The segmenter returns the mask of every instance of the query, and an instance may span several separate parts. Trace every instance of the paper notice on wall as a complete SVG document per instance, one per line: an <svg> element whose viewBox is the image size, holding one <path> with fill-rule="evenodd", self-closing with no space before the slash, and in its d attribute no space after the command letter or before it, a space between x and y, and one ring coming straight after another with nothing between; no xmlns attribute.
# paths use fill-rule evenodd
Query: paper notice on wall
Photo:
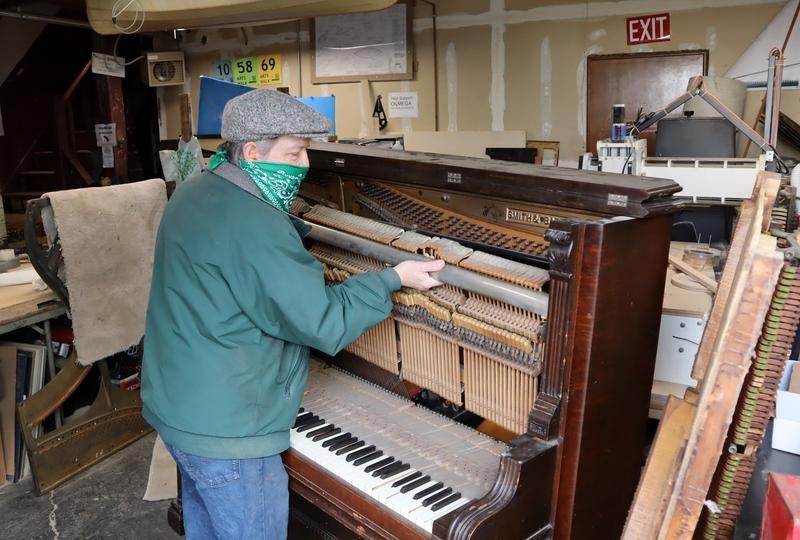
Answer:
<svg viewBox="0 0 800 540"><path fill-rule="evenodd" d="M95 124L95 133L97 146L113 145L117 145L116 132L116 123L109 123L107 124Z"/></svg>
<svg viewBox="0 0 800 540"><path fill-rule="evenodd" d="M125 78L125 71L124 58L117 57L107 54L92 52L92 73L97 74Z"/></svg>
<svg viewBox="0 0 800 540"><path fill-rule="evenodd" d="M418 118L418 92L402 92L400 93L388 93L389 99L388 118Z"/></svg>
<svg viewBox="0 0 800 540"><path fill-rule="evenodd" d="M114 168L114 147L110 145L102 145L102 168Z"/></svg>

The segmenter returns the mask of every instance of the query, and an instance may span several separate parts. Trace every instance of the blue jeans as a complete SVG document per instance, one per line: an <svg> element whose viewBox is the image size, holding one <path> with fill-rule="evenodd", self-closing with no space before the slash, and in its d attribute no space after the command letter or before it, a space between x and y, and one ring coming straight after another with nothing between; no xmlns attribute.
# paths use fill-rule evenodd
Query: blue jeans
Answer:
<svg viewBox="0 0 800 540"><path fill-rule="evenodd" d="M195 456L166 445L178 465L181 474L183 519L187 540L286 540L288 523L288 477L279 455L249 459L215 459Z"/></svg>

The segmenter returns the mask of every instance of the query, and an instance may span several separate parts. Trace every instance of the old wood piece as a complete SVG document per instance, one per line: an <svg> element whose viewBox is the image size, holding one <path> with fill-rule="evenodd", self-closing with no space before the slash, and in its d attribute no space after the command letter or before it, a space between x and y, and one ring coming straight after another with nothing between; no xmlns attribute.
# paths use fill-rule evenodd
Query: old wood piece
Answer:
<svg viewBox="0 0 800 540"><path fill-rule="evenodd" d="M733 283L738 271L738 265L726 263L719 281L714 304L695 361L691 374L692 378L699 381L703 379L717 337ZM746 203L740 207L739 217L728 252L728 261L738 261L746 251L745 246L750 246L754 236L758 234L759 230L764 231L768 230L768 223L763 222L770 214L765 207L760 210L758 217L753 216L757 209L754 205ZM780 183L780 174L768 172L759 172L754 188L754 198L758 199L756 194L767 188L769 194L777 193L777 187ZM768 200L764 202L771 208L775 201ZM764 189L765 184L770 186Z"/></svg>
<svg viewBox="0 0 800 540"><path fill-rule="evenodd" d="M710 312L713 300L713 293L689 276L680 272L672 266L668 266L663 303L663 313L671 315L678 315L705 319ZM672 241L670 245L670 255L691 264L686 257L686 252L697 251L709 252L706 246L690 242L680 242ZM700 270L710 279L715 279L714 268L710 264ZM719 256L718 250L713 250L710 257ZM683 395L682 391L674 395Z"/></svg>
<svg viewBox="0 0 800 540"><path fill-rule="evenodd" d="M725 330L701 388L698 410L687 445L688 451L681 465L659 538L682 539L692 538L716 467L743 381L748 369L754 347L762 326L782 262L782 256L775 251L774 239L768 239L755 248L748 279L736 288L736 302L732 302L725 319Z"/></svg>
<svg viewBox="0 0 800 540"><path fill-rule="evenodd" d="M761 234L762 220L775 178L762 178L753 199L744 204L733 242L737 247L736 255L729 258L723 277L727 278L724 294L718 294L712 309L712 317L700 348L709 351L707 365L697 398L696 410L688 422L683 414L673 414L663 420L644 473L623 535L624 539L656 538L687 539L693 536L734 410L782 263L782 257L775 250L775 239ZM685 444L681 444L678 434L687 432ZM676 453L678 457L674 462L667 457ZM683 408L680 403L672 406Z"/></svg>
<svg viewBox="0 0 800 540"><path fill-rule="evenodd" d="M73 351L64 368L40 391L17 405L17 414L31 465L37 494L44 494L93 465L149 433L152 429L141 416L141 402L138 391L122 390L110 382L109 370L105 362L97 362L100 372L100 389L94 401L87 411L74 423L60 427L38 438L33 436L34 428L41 423L72 395L91 370L91 366L78 365Z"/></svg>
<svg viewBox="0 0 800 540"><path fill-rule="evenodd" d="M30 284L25 284L0 287L0 327L35 314L41 309L47 309L51 303L54 307L58 305L56 296L51 289L37 290ZM23 264L19 269L12 272L31 268L30 264Z"/></svg>
<svg viewBox="0 0 800 540"><path fill-rule="evenodd" d="M689 264L670 254L669 261L675 268L690 276L701 284L711 292L717 292L717 283L712 279L702 272L696 269Z"/></svg>
<svg viewBox="0 0 800 540"><path fill-rule="evenodd" d="M127 135L123 92L121 78L95 74L99 110L104 123L115 123L117 144L114 150L114 174L120 178L128 178ZM92 43L96 50L111 54L113 50L113 38L101 36L95 36Z"/></svg>
<svg viewBox="0 0 800 540"><path fill-rule="evenodd" d="M192 114L190 97L190 93L183 93L179 94L180 102L181 138L184 142L188 143L191 139L193 133Z"/></svg>
<svg viewBox="0 0 800 540"><path fill-rule="evenodd" d="M648 458L643 477L647 478L647 482L641 482L637 490L625 530L626 538L645 539L656 538L666 507L666 497L670 494L674 479L674 472L685 451L691 421L696 413L696 405L674 396L669 395L656 436L658 444L654 446ZM658 509L658 514L652 513L651 509Z"/></svg>

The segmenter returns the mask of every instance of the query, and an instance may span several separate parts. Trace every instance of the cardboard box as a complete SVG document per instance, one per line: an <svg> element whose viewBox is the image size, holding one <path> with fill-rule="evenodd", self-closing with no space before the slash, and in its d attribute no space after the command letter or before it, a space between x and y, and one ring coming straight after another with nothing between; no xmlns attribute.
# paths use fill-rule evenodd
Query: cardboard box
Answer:
<svg viewBox="0 0 800 540"><path fill-rule="evenodd" d="M800 455L800 393L790 392L789 387L794 372L800 372L797 361L789 361L781 380L777 397L776 410L776 417L774 421L772 441L772 448Z"/></svg>

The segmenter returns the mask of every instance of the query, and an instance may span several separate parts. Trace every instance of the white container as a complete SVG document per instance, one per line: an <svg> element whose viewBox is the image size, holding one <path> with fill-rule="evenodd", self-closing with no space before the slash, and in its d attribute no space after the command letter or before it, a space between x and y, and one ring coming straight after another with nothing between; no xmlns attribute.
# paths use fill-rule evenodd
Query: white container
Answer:
<svg viewBox="0 0 800 540"><path fill-rule="evenodd" d="M789 361L781 380L777 397L776 410L776 417L774 421L772 440L772 448L800 455L800 394L787 391L792 370L797 369L798 361Z"/></svg>

